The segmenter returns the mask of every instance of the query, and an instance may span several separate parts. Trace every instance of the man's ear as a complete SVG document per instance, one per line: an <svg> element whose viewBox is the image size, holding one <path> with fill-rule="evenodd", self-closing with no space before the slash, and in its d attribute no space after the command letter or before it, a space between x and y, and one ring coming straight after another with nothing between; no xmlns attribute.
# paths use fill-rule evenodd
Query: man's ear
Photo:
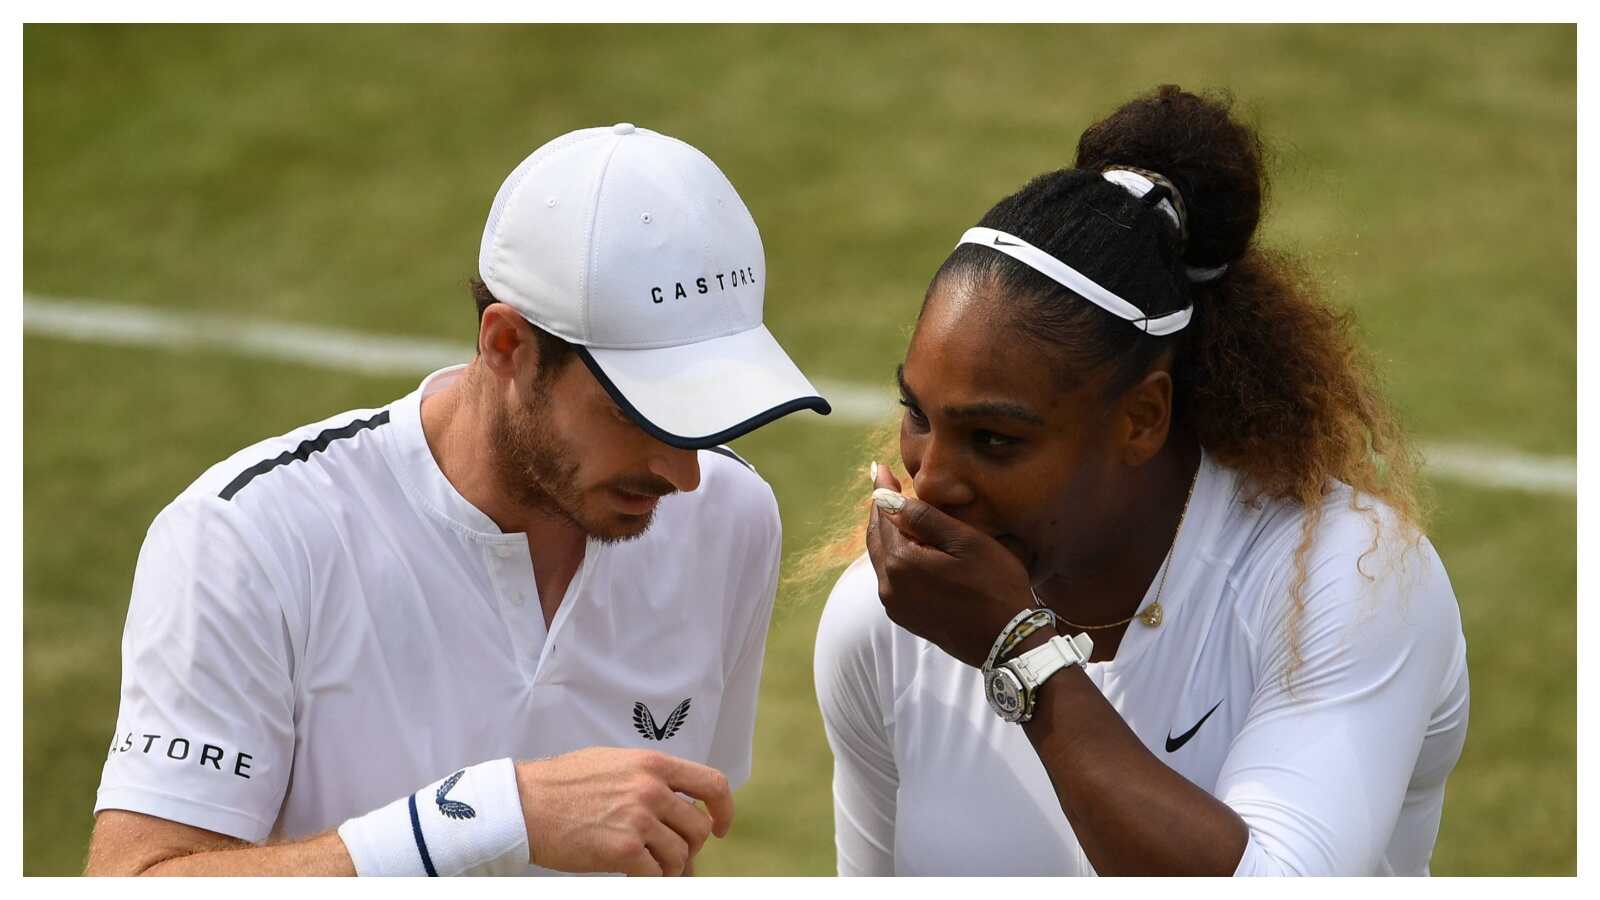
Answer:
<svg viewBox="0 0 1600 900"><path fill-rule="evenodd" d="M526 366L534 372L538 367L538 349L529 323L511 307L503 303L493 303L483 311L478 338L478 352L486 368L500 378L515 380L521 366Z"/></svg>
<svg viewBox="0 0 1600 900"><path fill-rule="evenodd" d="M1149 373L1135 385L1126 390L1118 401L1115 416L1117 432L1121 439L1120 455L1122 464L1137 468L1152 459L1165 443L1171 424L1173 384L1169 371L1158 369Z"/></svg>

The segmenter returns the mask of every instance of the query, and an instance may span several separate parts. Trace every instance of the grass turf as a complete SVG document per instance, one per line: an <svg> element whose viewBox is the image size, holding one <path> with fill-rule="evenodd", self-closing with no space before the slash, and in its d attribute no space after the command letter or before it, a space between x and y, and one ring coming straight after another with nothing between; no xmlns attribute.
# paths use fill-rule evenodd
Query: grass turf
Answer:
<svg viewBox="0 0 1600 900"><path fill-rule="evenodd" d="M27 291L464 341L472 321L462 282L473 271L481 222L499 179L535 145L570 128L627 120L689 139L722 165L756 215L768 252L768 322L808 373L886 383L927 280L957 235L995 199L1040 171L1067 163L1082 125L1159 81L1231 89L1276 147L1277 179L1265 239L1307 255L1337 303L1355 309L1410 424L1423 437L1569 455L1575 448L1575 29L1562 26L1279 27L957 26L164 27L29 26L24 29L24 286ZM78 870L116 699L119 633L138 543L155 512L202 469L236 447L346 408L384 403L415 384L201 353L106 348L29 336L24 343L24 872L44 875ZM1433 869L1442 873L1572 873L1575 869L1575 505L1572 500L1441 484L1434 537L1459 594L1476 678L1468 746L1451 783ZM740 793L738 827L700 857L705 874L802 874L832 870L829 762L810 685L810 648L821 598L816 589L785 595L770 638L753 781ZM787 552L805 548L840 492L857 489L859 430L797 418L758 432L737 445L774 485L785 513Z"/></svg>

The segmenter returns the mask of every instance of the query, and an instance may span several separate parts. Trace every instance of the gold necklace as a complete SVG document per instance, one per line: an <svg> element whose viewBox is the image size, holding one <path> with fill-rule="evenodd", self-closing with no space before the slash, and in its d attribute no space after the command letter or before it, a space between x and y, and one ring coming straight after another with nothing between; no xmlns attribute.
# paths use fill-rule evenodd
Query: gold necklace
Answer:
<svg viewBox="0 0 1600 900"><path fill-rule="evenodd" d="M1137 619L1150 628L1158 626L1163 622L1163 609L1160 602L1175 546L1177 537L1187 513L1198 478L1199 466L1192 478L1180 518L1175 529L1171 545L1162 565L1161 576L1155 599L1145 608L1126 618L1112 623L1099 625L1082 625L1072 622L1057 614L1060 622L1074 629L1082 631L1101 630L1119 627ZM1045 606L1035 594L1036 605Z"/></svg>

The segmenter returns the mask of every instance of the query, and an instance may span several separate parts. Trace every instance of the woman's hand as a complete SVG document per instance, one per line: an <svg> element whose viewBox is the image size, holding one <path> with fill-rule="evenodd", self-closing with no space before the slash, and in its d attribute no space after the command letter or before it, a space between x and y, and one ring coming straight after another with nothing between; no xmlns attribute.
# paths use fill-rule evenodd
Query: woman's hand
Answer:
<svg viewBox="0 0 1600 900"><path fill-rule="evenodd" d="M1024 565L999 542L924 502L900 494L900 484L886 466L877 466L874 482L875 493L866 535L869 556L876 572L880 599L891 622L930 642L966 665L981 667L1000 631L1017 613L1033 604L1029 580Z"/></svg>

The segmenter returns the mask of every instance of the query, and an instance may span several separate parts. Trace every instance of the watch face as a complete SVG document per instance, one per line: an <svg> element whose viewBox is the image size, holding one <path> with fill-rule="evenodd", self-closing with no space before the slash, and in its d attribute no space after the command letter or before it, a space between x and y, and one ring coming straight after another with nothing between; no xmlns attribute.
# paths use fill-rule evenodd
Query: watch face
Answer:
<svg viewBox="0 0 1600 900"><path fill-rule="evenodd" d="M988 701L997 714L1007 721L1015 721L1020 714L1023 706L1020 682L1012 672L1005 668L996 668L986 674L985 684Z"/></svg>

